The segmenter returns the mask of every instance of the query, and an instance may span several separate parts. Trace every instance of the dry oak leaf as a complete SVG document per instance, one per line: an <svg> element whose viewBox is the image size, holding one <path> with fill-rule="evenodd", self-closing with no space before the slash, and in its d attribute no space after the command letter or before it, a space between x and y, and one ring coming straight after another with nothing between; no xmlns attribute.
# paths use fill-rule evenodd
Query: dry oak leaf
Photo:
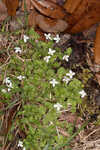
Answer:
<svg viewBox="0 0 100 150"><path fill-rule="evenodd" d="M79 1L80 0L76 0L75 3L74 0L70 0L74 2L76 5L76 9L75 7L73 12L73 6L72 8L67 5L68 0L67 2L66 2L64 7L66 7L66 9L70 14L71 10L72 12L71 16L67 17L66 20L68 22L69 26L68 32L70 28L71 30L70 29L71 33L75 33L83 31L87 29L89 29L89 27L90 27L94 24L98 22L99 22L100 18L99 20L100 16L100 1L96 0L82 0L80 4ZM70 5L70 2L69 3ZM74 29L71 29L72 28Z"/></svg>
<svg viewBox="0 0 100 150"><path fill-rule="evenodd" d="M63 7L67 10L66 11L72 14L80 4L81 4L82 0L67 0L64 5Z"/></svg>
<svg viewBox="0 0 100 150"><path fill-rule="evenodd" d="M97 5L95 5L88 11L86 15L82 16L83 17L79 20L78 21L72 28L69 32L72 33L76 33L81 32L87 29L88 29L93 25L99 22L100 22L100 0Z"/></svg>
<svg viewBox="0 0 100 150"><path fill-rule="evenodd" d="M62 32L66 30L68 26L67 22L61 19L51 19L47 17L41 16L43 15L38 15L36 19L37 24L40 28L41 29L46 32L52 32L57 33L58 32Z"/></svg>
<svg viewBox="0 0 100 150"><path fill-rule="evenodd" d="M65 20L59 19L52 19L45 16L41 15L37 12L34 10L30 13L30 14L28 18L28 20L29 26L33 26L34 27L38 26L42 31L47 32L52 32L57 33L58 32L62 32L67 29L68 25L67 22L63 21Z"/></svg>
<svg viewBox="0 0 100 150"><path fill-rule="evenodd" d="M66 15L66 14L63 8L52 2L44 0L40 1L36 0L31 0L32 5L42 14L49 17L57 19L63 19Z"/></svg>
<svg viewBox="0 0 100 150"><path fill-rule="evenodd" d="M18 8L19 4L19 0L2 0L4 3L7 9L8 15L11 16L15 16L16 14L16 9Z"/></svg>

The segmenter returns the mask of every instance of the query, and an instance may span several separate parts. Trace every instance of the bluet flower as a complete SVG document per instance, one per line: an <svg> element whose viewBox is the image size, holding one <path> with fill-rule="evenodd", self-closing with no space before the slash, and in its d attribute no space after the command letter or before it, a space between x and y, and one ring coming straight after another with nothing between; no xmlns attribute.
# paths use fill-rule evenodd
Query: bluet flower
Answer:
<svg viewBox="0 0 100 150"><path fill-rule="evenodd" d="M12 83L9 77L8 77L3 81L5 82L7 87L12 88L13 88Z"/></svg>
<svg viewBox="0 0 100 150"><path fill-rule="evenodd" d="M20 47L16 47L15 48L14 47L15 53L20 53L21 55L22 51Z"/></svg>
<svg viewBox="0 0 100 150"><path fill-rule="evenodd" d="M44 36L45 36L47 40L52 40L51 35L50 33L46 34L45 32Z"/></svg>
<svg viewBox="0 0 100 150"><path fill-rule="evenodd" d="M60 38L58 34L57 33L56 37L53 38L53 39L57 44L60 40Z"/></svg>
<svg viewBox="0 0 100 150"><path fill-rule="evenodd" d="M28 36L24 35L24 42L26 43L29 38Z"/></svg>
<svg viewBox="0 0 100 150"><path fill-rule="evenodd" d="M18 147L23 147L23 143L24 142L20 141L19 140Z"/></svg>
<svg viewBox="0 0 100 150"><path fill-rule="evenodd" d="M56 51L51 49L50 47L49 49L48 55L49 53L49 55L53 55Z"/></svg>
<svg viewBox="0 0 100 150"><path fill-rule="evenodd" d="M79 93L81 96L81 98L84 98L86 96L86 92L83 90L82 89Z"/></svg>
<svg viewBox="0 0 100 150"><path fill-rule="evenodd" d="M24 148L23 146L23 142L21 141L19 141L18 146L19 147L23 148L23 150L26 150L25 146Z"/></svg>
<svg viewBox="0 0 100 150"><path fill-rule="evenodd" d="M58 104L54 104L54 108L58 109L57 110L57 111L61 111L60 110L63 106L61 104L57 103Z"/></svg>
<svg viewBox="0 0 100 150"><path fill-rule="evenodd" d="M43 58L45 59L44 60L48 63L50 58L51 58L51 56L47 56Z"/></svg>
<svg viewBox="0 0 100 150"><path fill-rule="evenodd" d="M50 82L50 85L51 83L54 88L57 83L58 85L58 82L54 79L53 78Z"/></svg>
<svg viewBox="0 0 100 150"><path fill-rule="evenodd" d="M65 59L68 63L69 57L68 55L64 55L63 58L64 61Z"/></svg>
<svg viewBox="0 0 100 150"><path fill-rule="evenodd" d="M26 76L24 76L21 75L16 78L20 80L25 79L25 77Z"/></svg>
<svg viewBox="0 0 100 150"><path fill-rule="evenodd" d="M63 82L66 82L67 85L68 83L71 79L65 76L64 75Z"/></svg>
<svg viewBox="0 0 100 150"><path fill-rule="evenodd" d="M70 70L68 74L67 72L66 75L67 76L71 77L69 78L72 79L75 74L76 73L71 70Z"/></svg>

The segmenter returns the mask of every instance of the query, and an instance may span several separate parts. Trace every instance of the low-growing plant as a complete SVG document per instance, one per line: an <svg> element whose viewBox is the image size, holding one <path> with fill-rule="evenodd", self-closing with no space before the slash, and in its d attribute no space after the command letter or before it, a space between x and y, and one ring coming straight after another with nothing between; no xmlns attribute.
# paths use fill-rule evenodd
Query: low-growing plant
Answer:
<svg viewBox="0 0 100 150"><path fill-rule="evenodd" d="M22 106L20 110L17 114L17 119L16 123L21 130L25 132L26 136L24 140L24 144L26 149L33 150L51 150L56 149L56 147L62 144L66 143L67 139L59 132L58 128L64 128L67 133L67 126L65 121L59 121L58 117L59 118L62 112L66 112L70 105L71 112L76 112L76 106L82 103L82 99L86 94L83 89L83 83L75 77L75 73L71 70L63 68L62 62L68 63L68 59L70 56L72 49L70 48L63 52L58 48L53 48L54 42L53 40L46 42L40 41L38 40L39 36L35 33L33 29L31 29L25 33L30 37L26 40L20 39L15 44L14 42L12 47L8 49L9 56L9 60L6 65L1 64L1 71L0 80L2 81L2 85L0 85L0 89L2 98L1 101L9 105L16 101L21 101ZM14 36L20 36L17 32ZM72 134L71 128L73 127L69 126L71 133Z"/></svg>

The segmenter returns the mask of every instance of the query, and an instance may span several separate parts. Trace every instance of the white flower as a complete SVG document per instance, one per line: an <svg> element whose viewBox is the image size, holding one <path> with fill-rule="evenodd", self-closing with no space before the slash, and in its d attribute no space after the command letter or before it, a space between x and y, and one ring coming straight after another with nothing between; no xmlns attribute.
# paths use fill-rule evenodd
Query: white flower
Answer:
<svg viewBox="0 0 100 150"><path fill-rule="evenodd" d="M54 122L50 121L49 126L53 125L53 123Z"/></svg>
<svg viewBox="0 0 100 150"><path fill-rule="evenodd" d="M67 85L70 80L70 78L69 78L65 76L64 75L63 82L66 82Z"/></svg>
<svg viewBox="0 0 100 150"><path fill-rule="evenodd" d="M58 82L54 79L53 78L51 82L50 80L50 85L51 83L54 88L57 83L58 85Z"/></svg>
<svg viewBox="0 0 100 150"><path fill-rule="evenodd" d="M57 103L58 104L54 104L54 108L58 109L57 110L57 111L61 111L60 110L63 106L61 104Z"/></svg>
<svg viewBox="0 0 100 150"><path fill-rule="evenodd" d="M8 76L4 81L5 82L7 87L12 88L13 88L11 80L10 80Z"/></svg>
<svg viewBox="0 0 100 150"><path fill-rule="evenodd" d="M50 33L46 34L45 32L44 36L45 36L47 40L52 40L51 35Z"/></svg>
<svg viewBox="0 0 100 150"><path fill-rule="evenodd" d="M56 37L52 38L56 41L57 44L60 40L60 38L58 34L57 33Z"/></svg>
<svg viewBox="0 0 100 150"><path fill-rule="evenodd" d="M69 78L72 79L75 74L76 73L71 70L70 70L68 74L67 72L66 75L67 76L71 77Z"/></svg>
<svg viewBox="0 0 100 150"><path fill-rule="evenodd" d="M22 150L27 150L25 149L27 148L23 147L23 143L24 142L20 141L19 140L18 147L22 147L24 149Z"/></svg>
<svg viewBox="0 0 100 150"><path fill-rule="evenodd" d="M78 93L82 96L80 97L83 98L87 95L86 94L84 90L82 90Z"/></svg>
<svg viewBox="0 0 100 150"><path fill-rule="evenodd" d="M44 60L48 63L50 58L51 58L51 56L47 56L43 58L45 59Z"/></svg>
<svg viewBox="0 0 100 150"><path fill-rule="evenodd" d="M15 48L14 47L15 53L20 53L20 55L22 51L20 47L16 47Z"/></svg>
<svg viewBox="0 0 100 150"><path fill-rule="evenodd" d="M11 90L11 88L8 88L8 92L12 91Z"/></svg>
<svg viewBox="0 0 100 150"><path fill-rule="evenodd" d="M9 77L6 77L4 81L6 83L10 83L11 82Z"/></svg>
<svg viewBox="0 0 100 150"><path fill-rule="evenodd" d="M18 147L23 147L23 143L24 142L20 141L19 140Z"/></svg>
<svg viewBox="0 0 100 150"><path fill-rule="evenodd" d="M29 38L28 36L24 35L24 42L26 43Z"/></svg>
<svg viewBox="0 0 100 150"><path fill-rule="evenodd" d="M64 61L65 59L68 63L69 57L68 55L64 55L63 58Z"/></svg>
<svg viewBox="0 0 100 150"><path fill-rule="evenodd" d="M24 76L21 75L16 78L20 80L25 79L25 77L26 76Z"/></svg>
<svg viewBox="0 0 100 150"><path fill-rule="evenodd" d="M6 83L6 86L10 88L13 88L11 80L10 82Z"/></svg>
<svg viewBox="0 0 100 150"><path fill-rule="evenodd" d="M53 55L55 52L55 50L52 50L50 47L49 50L48 54L50 55Z"/></svg>
<svg viewBox="0 0 100 150"><path fill-rule="evenodd" d="M4 93L8 92L4 89L0 90Z"/></svg>

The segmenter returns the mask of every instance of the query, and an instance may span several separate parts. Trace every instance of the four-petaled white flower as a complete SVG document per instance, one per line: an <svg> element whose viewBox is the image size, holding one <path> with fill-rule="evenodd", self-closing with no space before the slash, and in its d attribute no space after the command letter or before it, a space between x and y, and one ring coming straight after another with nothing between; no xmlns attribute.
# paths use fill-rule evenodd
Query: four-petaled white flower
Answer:
<svg viewBox="0 0 100 150"><path fill-rule="evenodd" d="M45 32L44 36L45 36L47 40L52 40L51 35L50 33L46 34Z"/></svg>
<svg viewBox="0 0 100 150"><path fill-rule="evenodd" d="M25 77L26 76L24 76L21 75L16 78L20 80L25 79Z"/></svg>
<svg viewBox="0 0 100 150"><path fill-rule="evenodd" d="M50 58L52 57L50 56L45 56L44 59L48 64Z"/></svg>
<svg viewBox="0 0 100 150"><path fill-rule="evenodd" d="M54 108L58 109L57 110L57 111L61 111L60 110L63 106L61 104L57 103L58 104L54 104Z"/></svg>
<svg viewBox="0 0 100 150"><path fill-rule="evenodd" d="M12 91L11 90L11 88L8 88L8 92Z"/></svg>
<svg viewBox="0 0 100 150"><path fill-rule="evenodd" d="M58 85L58 82L54 79L53 78L50 82L50 85L51 83L54 88L57 83Z"/></svg>
<svg viewBox="0 0 100 150"><path fill-rule="evenodd" d="M18 142L18 147L23 147L23 142L21 141Z"/></svg>
<svg viewBox="0 0 100 150"><path fill-rule="evenodd" d="M66 82L67 85L70 80L70 78L69 78L65 76L64 75L63 82Z"/></svg>
<svg viewBox="0 0 100 150"><path fill-rule="evenodd" d="M29 38L28 36L24 35L24 42L26 43Z"/></svg>
<svg viewBox="0 0 100 150"><path fill-rule="evenodd" d="M58 34L57 33L56 37L53 38L54 42L55 40L57 44L60 40L60 38Z"/></svg>
<svg viewBox="0 0 100 150"><path fill-rule="evenodd" d="M86 92L83 90L82 89L79 93L81 96L81 98L84 98L86 96Z"/></svg>
<svg viewBox="0 0 100 150"><path fill-rule="evenodd" d="M68 63L69 57L68 55L64 55L63 58L64 61L65 59Z"/></svg>
<svg viewBox="0 0 100 150"><path fill-rule="evenodd" d="M50 47L49 49L48 55L49 53L49 55L53 55L56 51L51 49Z"/></svg>
<svg viewBox="0 0 100 150"><path fill-rule="evenodd" d="M68 74L67 72L66 75L67 76L71 77L69 78L72 79L75 74L76 73L71 70L70 70Z"/></svg>
<svg viewBox="0 0 100 150"><path fill-rule="evenodd" d="M21 141L19 141L18 146L19 147L23 148L23 150L26 150L25 146L24 148L23 146L23 142Z"/></svg>
<svg viewBox="0 0 100 150"><path fill-rule="evenodd" d="M20 55L22 51L20 47L16 47L15 48L14 47L15 53L20 53Z"/></svg>
<svg viewBox="0 0 100 150"><path fill-rule="evenodd" d="M12 88L13 88L12 83L9 77L8 77L3 81L5 82L7 87Z"/></svg>

